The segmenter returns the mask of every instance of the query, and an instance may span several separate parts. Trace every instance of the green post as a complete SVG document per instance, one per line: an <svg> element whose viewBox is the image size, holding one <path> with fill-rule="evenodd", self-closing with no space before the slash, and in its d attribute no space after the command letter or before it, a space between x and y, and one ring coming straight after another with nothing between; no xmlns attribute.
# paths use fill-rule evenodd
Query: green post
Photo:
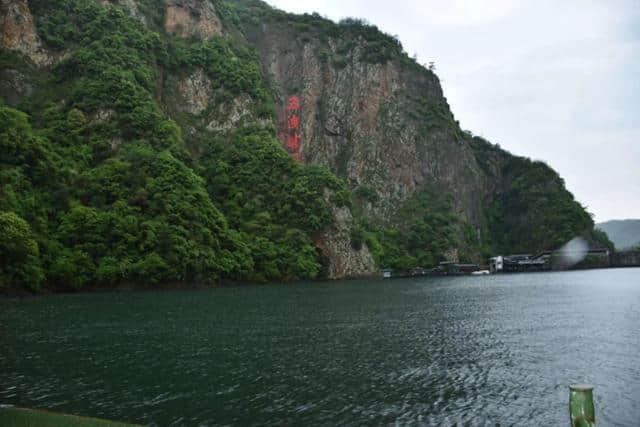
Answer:
<svg viewBox="0 0 640 427"><path fill-rule="evenodd" d="M570 385L570 409L571 427L591 427L595 426L595 410L593 398L593 387L588 385Z"/></svg>

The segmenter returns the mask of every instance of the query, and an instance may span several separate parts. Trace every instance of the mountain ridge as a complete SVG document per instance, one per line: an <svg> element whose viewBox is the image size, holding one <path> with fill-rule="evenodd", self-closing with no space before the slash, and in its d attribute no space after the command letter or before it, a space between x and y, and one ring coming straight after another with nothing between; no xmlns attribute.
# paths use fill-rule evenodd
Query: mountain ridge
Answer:
<svg viewBox="0 0 640 427"><path fill-rule="evenodd" d="M596 224L596 228L601 230L607 233L611 240L615 245L617 249L627 249L636 247L640 247L640 219L625 219L623 220L611 220Z"/></svg>

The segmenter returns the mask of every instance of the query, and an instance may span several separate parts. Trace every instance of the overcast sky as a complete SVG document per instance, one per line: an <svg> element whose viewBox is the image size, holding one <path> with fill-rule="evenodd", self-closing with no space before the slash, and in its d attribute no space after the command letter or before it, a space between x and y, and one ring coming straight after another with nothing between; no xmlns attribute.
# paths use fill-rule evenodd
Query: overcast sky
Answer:
<svg viewBox="0 0 640 427"><path fill-rule="evenodd" d="M545 161L559 172L577 199L594 215L597 222L613 219L640 218L640 0L529 0L523 1L491 0L266 0L274 6L295 13L317 12L336 21L347 16L364 18L384 31L398 36L409 55L417 54L420 63L433 61L454 114L463 127L514 153Z"/></svg>

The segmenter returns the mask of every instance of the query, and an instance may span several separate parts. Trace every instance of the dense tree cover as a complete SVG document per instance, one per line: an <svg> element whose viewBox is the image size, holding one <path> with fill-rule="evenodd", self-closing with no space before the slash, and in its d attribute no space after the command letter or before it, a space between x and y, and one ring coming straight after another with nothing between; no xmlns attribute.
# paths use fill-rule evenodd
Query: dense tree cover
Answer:
<svg viewBox="0 0 640 427"><path fill-rule="evenodd" d="M502 171L506 187L504 191L488 208L488 218L495 251L502 253L526 253L557 249L574 237L582 235L592 241L596 245L612 246L605 234L593 230L594 221L582 205L574 200L573 196L565 187L564 182L554 170L542 162L535 162L525 158L513 157L506 164Z"/></svg>
<svg viewBox="0 0 640 427"><path fill-rule="evenodd" d="M282 150L280 141L267 131L246 129L238 133L232 144L219 141L210 145L209 150L200 160L200 169L207 182L207 188L211 197L219 202L220 209L225 213L231 225L247 243L257 267L251 278L266 279L303 277L317 277L323 268L315 256L316 250L310 238L320 232L332 222L330 204L343 205L349 202L349 195L343 183L325 169L317 167L303 167L293 162L289 154Z"/></svg>
<svg viewBox="0 0 640 427"><path fill-rule="evenodd" d="M361 44L360 60L372 64L385 63L390 60L399 59L410 61L397 37L383 32L378 27L358 18L346 18L337 23L316 13L294 14L278 10L259 0L237 0L231 1L215 0L216 8L221 11L222 18L229 24L250 32L252 27L260 26L266 23L279 25L281 29L290 34L292 39L297 39L304 43L315 40L319 41L326 45L329 40L337 44L338 49L335 55L330 55L327 49L320 53L327 60L331 59L332 64L339 67L345 66L355 51L354 46Z"/></svg>
<svg viewBox="0 0 640 427"><path fill-rule="evenodd" d="M33 236L32 231L28 223L13 212L0 211L0 260L0 287L11 285L18 285L38 289L43 279L43 274L39 257L39 247Z"/></svg>
<svg viewBox="0 0 640 427"><path fill-rule="evenodd" d="M486 254L536 253L541 251L556 250L576 236L580 236L586 239L592 248L606 248L613 250L614 246L605 233L595 229L592 217L565 187L564 181L554 170L544 163L513 155L477 136L473 136L470 132L464 132L465 137L474 151L476 160L481 169L490 177L502 183L497 193L485 208L488 237L485 248Z"/></svg>
<svg viewBox="0 0 640 427"><path fill-rule="evenodd" d="M374 224L363 220L355 232L355 242L365 241L373 253L379 265L384 268L405 269L416 267L431 267L447 259L447 252L456 251L459 259L468 261L474 259L479 250L476 234L473 228L453 212L451 195L439 193L428 188L423 188L412 195L389 220Z"/></svg>
<svg viewBox="0 0 640 427"><path fill-rule="evenodd" d="M590 243L591 248L606 249L611 251L615 251L616 249L614 242L610 238L606 232L595 227L591 230L584 233L584 234Z"/></svg>
<svg viewBox="0 0 640 427"><path fill-rule="evenodd" d="M170 119L157 101L162 71L179 73L200 67L210 76L218 103L244 93L254 100L256 119L273 114L272 98L264 83L255 53L227 39L183 40L147 28L121 8L100 6L97 1L63 0L54 3L37 0L30 3L43 41L51 48L70 52L38 85L32 96L21 102L21 111L0 104L0 286L81 288L88 285L110 286L122 282L213 282L223 279L292 279L317 277L323 270L322 259L312 241L332 220L330 205L350 203L343 183L325 169L297 165L277 141L274 130L251 126L238 130L233 138L205 134L195 142L201 146L196 156L185 144L180 123ZM154 7L151 0L141 3L142 7ZM1 56L9 62L11 55Z"/></svg>
<svg viewBox="0 0 640 427"><path fill-rule="evenodd" d="M218 103L225 102L240 94L249 94L259 105L258 116L268 118L274 114L273 99L262 78L261 67L256 53L247 47L220 37L216 37L205 41L185 41L178 39L171 39L167 47L169 60L166 66L177 74L194 69L198 67L204 70L212 83L215 94L214 100Z"/></svg>
<svg viewBox="0 0 640 427"><path fill-rule="evenodd" d="M34 288L38 288L43 279L42 264L42 249L46 250L46 242L36 236L48 233L48 216L54 208L46 205L56 196L51 183L60 178L56 171L54 157L47 149L47 141L33 134L27 115L19 111L0 105L0 253L0 287L12 284Z"/></svg>

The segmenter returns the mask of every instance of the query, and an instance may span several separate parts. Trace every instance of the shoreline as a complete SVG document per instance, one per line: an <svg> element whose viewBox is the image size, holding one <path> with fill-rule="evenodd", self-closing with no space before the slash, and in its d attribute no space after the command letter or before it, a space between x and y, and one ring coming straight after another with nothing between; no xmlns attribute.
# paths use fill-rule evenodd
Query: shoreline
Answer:
<svg viewBox="0 0 640 427"><path fill-rule="evenodd" d="M455 277L466 276L466 274L436 275L420 275L384 278L382 276L374 275L351 276L340 278L327 278L271 281L260 282L254 281L244 281L224 280L214 283L188 282L167 282L158 284L125 282L112 286L100 286L96 285L83 287L78 289L72 288L58 288L44 287L38 290L12 287L8 288L0 288L0 299L22 299L43 296L77 294L120 293L137 292L170 291L179 291L215 289L254 286L269 286L278 284L293 285L301 281L312 282L325 282L367 280L384 281L411 278L428 277ZM602 266L600 267L585 267L566 270L548 270L513 272L501 272L496 275L519 275L531 273L544 273L615 269L640 268L640 266ZM492 276L497 274L492 272Z"/></svg>
<svg viewBox="0 0 640 427"><path fill-rule="evenodd" d="M26 288L0 288L0 298L27 298L50 295L73 294L84 294L143 292L162 291L199 290L229 288L253 286L268 286L278 284L292 285L302 281L312 282L331 281L368 280L382 280L382 278L374 275L365 275L355 277L351 276L342 278L326 278L310 279L267 281L262 282L254 281L244 281L224 280L213 283L189 282L169 282L154 284L138 282L125 282L111 286L100 286L96 285L79 288L55 288L44 286L38 290L33 290Z"/></svg>

